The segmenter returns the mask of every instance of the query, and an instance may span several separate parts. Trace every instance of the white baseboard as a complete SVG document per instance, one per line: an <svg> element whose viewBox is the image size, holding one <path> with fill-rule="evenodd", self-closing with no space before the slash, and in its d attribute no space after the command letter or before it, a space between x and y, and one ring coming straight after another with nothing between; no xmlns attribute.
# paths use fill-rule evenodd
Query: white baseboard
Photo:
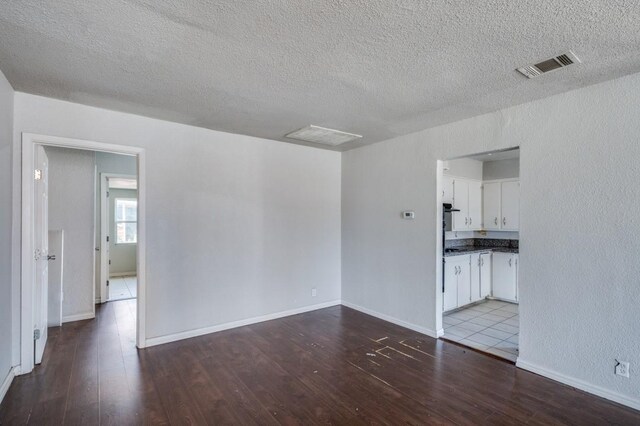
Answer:
<svg viewBox="0 0 640 426"><path fill-rule="evenodd" d="M5 396L8 391L13 380L16 375L16 368L12 367L2 382L0 386L0 401L1 403Z"/></svg>
<svg viewBox="0 0 640 426"><path fill-rule="evenodd" d="M412 330L426 335L435 338L439 337L439 333L434 330L430 329L407 322L388 315L377 312L372 310L343 300L341 304L345 306L389 322ZM440 335L444 334L443 329L442 332Z"/></svg>
<svg viewBox="0 0 640 426"><path fill-rule="evenodd" d="M580 379L574 378L534 364L518 359L516 366L523 369L537 374L584 391L635 409L640 411L640 399L631 397L591 384Z"/></svg>
<svg viewBox="0 0 640 426"><path fill-rule="evenodd" d="M95 314L92 312L87 312L89 313L84 313L66 316L63 316L62 321L64 323L83 320L91 319L95 318Z"/></svg>
<svg viewBox="0 0 640 426"><path fill-rule="evenodd" d="M135 271L132 271L128 272L123 272L111 273L109 274L109 278L126 277L132 277L137 275L137 272Z"/></svg>
<svg viewBox="0 0 640 426"><path fill-rule="evenodd" d="M274 313L221 324L209 327L186 331L163 336L155 337L146 339L146 343L145 347L149 347L195 337L216 332L244 326L266 321L303 313L334 306L342 304L340 300L331 301L289 310Z"/></svg>
<svg viewBox="0 0 640 426"><path fill-rule="evenodd" d="M436 331L438 332L436 334L438 338L444 336L445 332L443 328L440 329Z"/></svg>

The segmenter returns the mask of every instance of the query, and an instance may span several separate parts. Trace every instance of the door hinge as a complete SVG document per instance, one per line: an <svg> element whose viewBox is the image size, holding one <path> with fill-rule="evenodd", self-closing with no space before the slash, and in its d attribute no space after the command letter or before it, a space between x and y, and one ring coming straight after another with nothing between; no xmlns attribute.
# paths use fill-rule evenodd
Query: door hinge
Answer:
<svg viewBox="0 0 640 426"><path fill-rule="evenodd" d="M109 280L107 280L106 283L107 286L109 286Z"/></svg>
<svg viewBox="0 0 640 426"><path fill-rule="evenodd" d="M42 178L42 170L38 169L35 169L34 172L34 180L41 180Z"/></svg>
<svg viewBox="0 0 640 426"><path fill-rule="evenodd" d="M36 340L40 339L41 335L41 333L40 329L34 329L33 337L35 341Z"/></svg>

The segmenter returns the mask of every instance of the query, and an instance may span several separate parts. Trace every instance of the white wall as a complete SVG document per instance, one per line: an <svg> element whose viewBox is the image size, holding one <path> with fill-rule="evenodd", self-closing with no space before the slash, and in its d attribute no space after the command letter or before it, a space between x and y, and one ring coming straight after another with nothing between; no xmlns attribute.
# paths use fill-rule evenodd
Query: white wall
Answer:
<svg viewBox="0 0 640 426"><path fill-rule="evenodd" d="M12 268L11 257L12 249L11 245L12 237L12 213L10 207L12 196L12 184L11 173L14 91L4 75L0 71L0 201L1 205L0 210L0 385L3 383L12 365L12 340L14 311L12 313L12 301L19 301L12 292Z"/></svg>
<svg viewBox="0 0 640 426"><path fill-rule="evenodd" d="M21 132L30 132L142 147L146 149L147 209L147 337L151 338L333 301L340 299L340 263L341 259L340 200L341 157L339 153L250 137L219 132L35 96L16 93L14 145L19 150ZM19 214L19 199L14 198L14 207ZM13 164L19 173L19 156ZM317 287L317 297L311 297L311 290Z"/></svg>
<svg viewBox="0 0 640 426"><path fill-rule="evenodd" d="M60 229L64 231L64 267L63 291L64 297L62 309L63 322L93 315L94 300L94 248L95 152L72 149L46 147L45 151L49 161L49 229Z"/></svg>
<svg viewBox="0 0 640 426"><path fill-rule="evenodd" d="M482 176L483 174L483 180L491 180L502 179L519 178L519 158L515 159L509 159L493 161L487 161L483 163Z"/></svg>
<svg viewBox="0 0 640 426"><path fill-rule="evenodd" d="M343 251L342 300L431 331L440 328L436 307L440 308L440 262L436 259L440 236L437 230L440 211L437 198L437 160L520 146L521 217L520 222L520 364L640 409L640 331L639 235L640 175L640 74L623 78L346 152L343 156ZM614 376L614 359L631 361L631 379ZM416 209L415 221L400 220L400 210Z"/></svg>
<svg viewBox="0 0 640 426"><path fill-rule="evenodd" d="M483 162L477 160L466 158L457 159L448 161L449 170L443 171L443 174L451 176L459 177L477 180L483 180Z"/></svg>
<svg viewBox="0 0 640 426"><path fill-rule="evenodd" d="M109 232L110 236L109 243L109 257L111 262L109 266L109 272L110 276L126 274L131 274L135 275L136 271L137 249L137 243L117 244L115 218L115 200L118 198L128 198L137 199L137 190L129 189L117 189L111 188L109 191Z"/></svg>

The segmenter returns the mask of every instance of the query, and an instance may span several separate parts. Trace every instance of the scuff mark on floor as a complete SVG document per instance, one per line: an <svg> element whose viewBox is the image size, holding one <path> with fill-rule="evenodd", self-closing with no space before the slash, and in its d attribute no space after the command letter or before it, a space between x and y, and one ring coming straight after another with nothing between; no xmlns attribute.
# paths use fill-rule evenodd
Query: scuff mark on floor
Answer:
<svg viewBox="0 0 640 426"><path fill-rule="evenodd" d="M348 363L364 373L383 383L388 386L392 388L394 387L389 383L373 374L368 372L357 365L349 361L347 361Z"/></svg>
<svg viewBox="0 0 640 426"><path fill-rule="evenodd" d="M437 358L433 355L429 353L423 351L417 348L412 346L405 343L404 344L405 340L398 342L402 345L418 352L433 358L435 359Z"/></svg>

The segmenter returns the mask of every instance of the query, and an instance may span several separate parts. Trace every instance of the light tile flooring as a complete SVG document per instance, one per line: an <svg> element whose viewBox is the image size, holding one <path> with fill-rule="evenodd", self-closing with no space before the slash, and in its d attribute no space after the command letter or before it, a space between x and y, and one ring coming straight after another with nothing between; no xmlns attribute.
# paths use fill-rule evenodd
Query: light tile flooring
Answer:
<svg viewBox="0 0 640 426"><path fill-rule="evenodd" d="M109 301L137 298L137 276L129 276L127 277L114 277L109 279Z"/></svg>
<svg viewBox="0 0 640 426"><path fill-rule="evenodd" d="M516 361L518 354L519 322L518 305L510 303L493 300L489 300L448 314L443 315L444 331L444 337L473 348L481 350L512 361Z"/></svg>

